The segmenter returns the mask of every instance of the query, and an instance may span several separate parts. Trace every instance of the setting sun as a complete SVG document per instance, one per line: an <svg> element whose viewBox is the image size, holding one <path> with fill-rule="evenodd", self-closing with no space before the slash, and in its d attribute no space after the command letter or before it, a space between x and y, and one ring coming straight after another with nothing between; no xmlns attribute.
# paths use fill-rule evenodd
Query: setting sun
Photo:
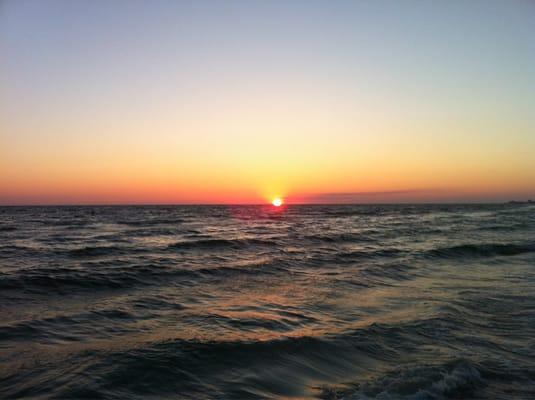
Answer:
<svg viewBox="0 0 535 400"><path fill-rule="evenodd" d="M283 204L283 200L280 198L275 198L272 202L273 206L278 207L282 205Z"/></svg>

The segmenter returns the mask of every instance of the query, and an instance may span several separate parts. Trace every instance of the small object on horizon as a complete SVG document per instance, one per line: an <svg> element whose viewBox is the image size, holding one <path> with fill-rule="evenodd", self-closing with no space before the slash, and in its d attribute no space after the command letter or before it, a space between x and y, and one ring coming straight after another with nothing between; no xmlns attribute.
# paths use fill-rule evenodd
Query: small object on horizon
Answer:
<svg viewBox="0 0 535 400"><path fill-rule="evenodd" d="M534 204L535 202L534 200L530 199L525 201L512 200L507 203L509 204Z"/></svg>

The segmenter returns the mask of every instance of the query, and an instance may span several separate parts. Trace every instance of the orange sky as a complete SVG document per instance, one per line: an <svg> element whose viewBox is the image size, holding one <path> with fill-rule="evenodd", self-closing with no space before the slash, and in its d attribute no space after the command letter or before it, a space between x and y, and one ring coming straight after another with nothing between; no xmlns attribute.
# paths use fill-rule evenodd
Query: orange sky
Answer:
<svg viewBox="0 0 535 400"><path fill-rule="evenodd" d="M0 15L0 56L7 61L0 66L0 204L264 203L279 195L289 202L397 202L494 201L535 198L535 95L533 34L534 7L497 3L493 9L475 5L441 5L398 8L395 3L325 5L297 2L281 6L236 1L232 7L210 3L107 3L49 4L30 2L6 2Z"/></svg>

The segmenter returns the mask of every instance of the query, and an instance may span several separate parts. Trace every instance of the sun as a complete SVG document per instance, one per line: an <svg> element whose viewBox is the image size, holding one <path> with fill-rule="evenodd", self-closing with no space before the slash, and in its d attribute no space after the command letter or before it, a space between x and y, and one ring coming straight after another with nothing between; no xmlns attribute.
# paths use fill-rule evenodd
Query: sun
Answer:
<svg viewBox="0 0 535 400"><path fill-rule="evenodd" d="M282 205L283 204L283 200L280 198L274 198L272 202L273 206L278 207Z"/></svg>

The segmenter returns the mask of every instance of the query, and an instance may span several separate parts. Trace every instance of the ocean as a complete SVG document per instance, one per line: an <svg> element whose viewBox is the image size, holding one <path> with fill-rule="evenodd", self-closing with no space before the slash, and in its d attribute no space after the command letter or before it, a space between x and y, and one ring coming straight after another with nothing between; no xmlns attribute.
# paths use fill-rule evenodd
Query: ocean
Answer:
<svg viewBox="0 0 535 400"><path fill-rule="evenodd" d="M535 205L524 204L479 205L383 205L189 206L0 207L0 399L513 399L535 399Z"/></svg>

